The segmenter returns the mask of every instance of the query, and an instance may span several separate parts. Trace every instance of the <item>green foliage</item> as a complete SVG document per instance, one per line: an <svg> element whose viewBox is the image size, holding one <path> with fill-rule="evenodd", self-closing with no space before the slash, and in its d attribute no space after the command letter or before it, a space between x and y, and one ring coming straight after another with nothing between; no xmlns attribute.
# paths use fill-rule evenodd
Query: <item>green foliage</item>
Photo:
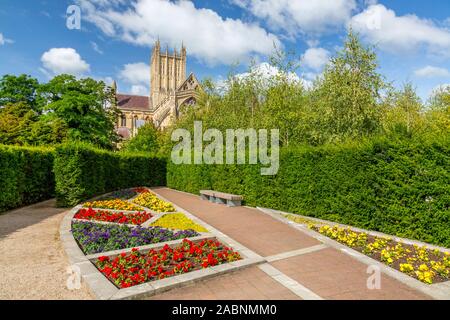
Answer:
<svg viewBox="0 0 450 320"><path fill-rule="evenodd" d="M169 161L167 171L167 185L172 188L198 194L200 189L210 189L243 195L247 205L272 208L324 219L449 247L450 243L450 171L450 135L431 141L409 141L403 140L391 141L383 137L362 143L341 144L337 146L327 145L320 147L303 146L282 148L280 155L280 170L276 176L261 176L257 165L175 165Z"/></svg>
<svg viewBox="0 0 450 320"><path fill-rule="evenodd" d="M380 98L381 91L386 88L383 78L377 71L378 65L376 54L373 49L364 47L356 35L350 31L342 49L331 61L326 67L322 77L317 82L312 94L312 102L317 113L315 128L319 130L318 139L319 143L334 141L342 141L348 138L358 138L378 133L380 128L380 110L378 102Z"/></svg>
<svg viewBox="0 0 450 320"><path fill-rule="evenodd" d="M4 75L0 80L0 106L4 106L8 104L15 104L21 102L25 103L27 105L34 111L41 112L41 102L42 102L38 93L39 87L39 83L36 79L24 74L19 76L9 75Z"/></svg>
<svg viewBox="0 0 450 320"><path fill-rule="evenodd" d="M423 106L421 100L417 95L415 89L411 83L407 83L400 91L391 91L389 98L385 100L383 115L383 120L384 132L389 135L395 135L410 138L419 134L423 133L425 122L423 115Z"/></svg>
<svg viewBox="0 0 450 320"><path fill-rule="evenodd" d="M6 146L0 145L0 212L22 206L34 203L51 198L54 193L53 159L54 157L53 150L44 148L16 147Z"/></svg>
<svg viewBox="0 0 450 320"><path fill-rule="evenodd" d="M146 123L145 125L139 128L136 136L125 142L123 147L121 150L125 151L134 152L143 152L153 154L157 154L159 149L159 132L152 123Z"/></svg>
<svg viewBox="0 0 450 320"><path fill-rule="evenodd" d="M45 84L39 84L36 80L25 75L19 76L5 75L0 81L0 137L0 142L13 145L41 145L58 144L67 140L88 142L103 148L113 149L119 138L115 130L115 123L119 112L116 107L114 91L102 82L88 78L79 80L70 75L61 75L57 76Z"/></svg>
<svg viewBox="0 0 450 320"><path fill-rule="evenodd" d="M114 143L118 141L118 137L115 131L115 124L118 114L118 110L114 107L113 100L113 91L100 81L99 82L89 78L77 80L74 76L66 75L61 75L55 77L48 83L41 86L41 94L45 98L46 102L45 110L49 112L46 119L49 122L53 123L61 119L67 129L67 138L72 141L81 141L88 142L103 148L111 149Z"/></svg>
<svg viewBox="0 0 450 320"><path fill-rule="evenodd" d="M429 103L429 110L426 115L427 121L427 129L432 132L439 136L439 135L446 134L450 129L450 86L445 86L438 89L432 96Z"/></svg>
<svg viewBox="0 0 450 320"><path fill-rule="evenodd" d="M8 104L0 110L0 143L12 145L27 145L30 140L30 136L32 129L32 125L36 122L37 116L36 112L31 109L25 102L19 102Z"/></svg>
<svg viewBox="0 0 450 320"><path fill-rule="evenodd" d="M65 206L73 206L93 196L124 188L142 185L143 186L154 186L165 185L166 168L164 159L148 156L143 154L123 153L115 153L97 149L85 143L69 143L57 147L54 166L56 185L56 193L58 205Z"/></svg>

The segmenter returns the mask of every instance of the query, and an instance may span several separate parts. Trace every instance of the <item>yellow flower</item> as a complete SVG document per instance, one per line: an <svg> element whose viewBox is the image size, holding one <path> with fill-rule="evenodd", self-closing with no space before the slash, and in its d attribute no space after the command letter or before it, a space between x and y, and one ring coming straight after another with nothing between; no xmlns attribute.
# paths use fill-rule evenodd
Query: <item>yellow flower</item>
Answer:
<svg viewBox="0 0 450 320"><path fill-rule="evenodd" d="M414 271L414 267L410 264L406 263L407 264L400 264L400 271L405 273L409 273L413 271Z"/></svg>
<svg viewBox="0 0 450 320"><path fill-rule="evenodd" d="M422 271L428 271L429 269L427 265L426 264L422 264L419 266L419 270Z"/></svg>
<svg viewBox="0 0 450 320"><path fill-rule="evenodd" d="M204 227L196 223L187 217L182 213L170 213L172 214L167 214L162 217L151 224L151 226L165 228L169 229L186 230L193 230L199 232L209 232Z"/></svg>
<svg viewBox="0 0 450 320"><path fill-rule="evenodd" d="M416 274L419 280L423 282L428 284L432 284L433 282L434 272L430 271L416 271Z"/></svg>
<svg viewBox="0 0 450 320"><path fill-rule="evenodd" d="M159 212L173 212L176 210L175 209L171 203L167 202L164 201L160 199L154 194L150 192L145 192L136 197L132 202L136 204L150 209Z"/></svg>
<svg viewBox="0 0 450 320"><path fill-rule="evenodd" d="M87 202L83 204L83 207L97 208L106 209L118 210L133 211L142 211L142 208L134 205L126 201L119 199L111 199L113 200L95 201L91 202Z"/></svg>

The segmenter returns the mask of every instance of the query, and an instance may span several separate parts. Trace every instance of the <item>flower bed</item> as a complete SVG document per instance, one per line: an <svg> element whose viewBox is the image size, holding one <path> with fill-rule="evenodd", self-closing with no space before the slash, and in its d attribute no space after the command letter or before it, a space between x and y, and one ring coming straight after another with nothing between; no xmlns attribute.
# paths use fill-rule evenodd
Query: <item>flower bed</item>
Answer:
<svg viewBox="0 0 450 320"><path fill-rule="evenodd" d="M151 224L152 226L166 228L170 229L185 230L193 230L199 232L209 232L204 227L196 223L187 217L182 213L167 214L157 220Z"/></svg>
<svg viewBox="0 0 450 320"><path fill-rule="evenodd" d="M173 212L176 210L175 209L171 203L164 201L160 199L154 194L151 192L143 192L132 201L132 202L136 204L150 209L157 212Z"/></svg>
<svg viewBox="0 0 450 320"><path fill-rule="evenodd" d="M113 199L111 200L107 200L97 201L87 202L83 204L83 207L88 208L88 207L95 208L109 209L116 210L138 211L142 210L142 208L120 199Z"/></svg>
<svg viewBox="0 0 450 320"><path fill-rule="evenodd" d="M166 245L160 250L151 250L147 253L143 253L134 248L130 254L123 253L114 258L104 256L99 258L95 263L98 269L112 282L119 288L125 288L151 281L162 279L176 275L229 262L236 261L241 259L240 254L225 246L217 240L203 240L197 243L184 239L181 245L172 248Z"/></svg>
<svg viewBox="0 0 450 320"><path fill-rule="evenodd" d="M74 237L81 249L86 254L91 254L134 247L156 243L169 241L198 236L199 234L192 230L188 230L176 232L158 227L150 228L135 227L135 228L123 225L112 225L98 224L90 222L78 222L72 222L72 233Z"/></svg>
<svg viewBox="0 0 450 320"><path fill-rule="evenodd" d="M107 195L98 198L98 200L112 200L117 199L126 200L131 198L137 195L138 193L139 192L133 189L124 189L126 190L121 190L113 192Z"/></svg>
<svg viewBox="0 0 450 320"><path fill-rule="evenodd" d="M442 252L438 250L433 250L415 245L410 245L398 242L386 237L378 237L370 235L366 233L353 231L349 228L342 228L338 226L322 225L300 217L288 215L288 219L292 220L298 223L307 224L309 228L358 251L372 258L382 262L425 283L429 284L442 282L450 280L450 254Z"/></svg>
<svg viewBox="0 0 450 320"><path fill-rule="evenodd" d="M74 218L84 220L90 220L128 224L140 225L151 218L153 216L150 214L145 212L129 213L125 214L121 212L121 213L102 210L95 210L91 208L81 209L75 214Z"/></svg>

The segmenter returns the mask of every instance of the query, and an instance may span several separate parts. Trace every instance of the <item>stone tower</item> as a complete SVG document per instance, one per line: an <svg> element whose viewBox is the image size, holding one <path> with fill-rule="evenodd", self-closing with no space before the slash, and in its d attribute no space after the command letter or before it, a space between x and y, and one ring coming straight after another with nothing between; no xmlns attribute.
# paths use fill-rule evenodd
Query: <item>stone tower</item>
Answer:
<svg viewBox="0 0 450 320"><path fill-rule="evenodd" d="M161 51L160 41L158 40L155 44L152 53L150 65L150 71L151 75L150 86L151 90L149 102L151 110L157 110L159 106L169 99L174 97L178 88L186 79L186 48L182 45L180 54L176 49L170 54L167 46L164 52Z"/></svg>

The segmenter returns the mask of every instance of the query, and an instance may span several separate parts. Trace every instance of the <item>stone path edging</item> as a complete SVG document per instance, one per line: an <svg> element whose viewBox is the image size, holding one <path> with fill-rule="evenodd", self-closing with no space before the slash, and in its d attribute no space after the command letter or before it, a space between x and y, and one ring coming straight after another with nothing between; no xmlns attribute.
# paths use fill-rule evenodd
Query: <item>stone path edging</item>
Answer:
<svg viewBox="0 0 450 320"><path fill-rule="evenodd" d="M278 254L266 257L265 258L267 262L273 262L293 257L313 252L321 250L329 247L328 245L324 244L320 244L313 246L309 247L291 251L285 252Z"/></svg>
<svg viewBox="0 0 450 320"><path fill-rule="evenodd" d="M448 300L450 296L450 281L442 283L429 285L423 283L418 280L411 277L382 263L346 246L300 224L286 218L285 215L290 213L281 212L281 211L257 207L257 208L261 213L269 215L275 219L284 223L316 239L321 242L342 252L369 266L374 265L380 268L380 271L410 287L431 297L438 300ZM337 224L324 220L319 220L323 223L332 224ZM366 230L358 229L361 232L367 232ZM313 220L308 217L303 218Z"/></svg>

